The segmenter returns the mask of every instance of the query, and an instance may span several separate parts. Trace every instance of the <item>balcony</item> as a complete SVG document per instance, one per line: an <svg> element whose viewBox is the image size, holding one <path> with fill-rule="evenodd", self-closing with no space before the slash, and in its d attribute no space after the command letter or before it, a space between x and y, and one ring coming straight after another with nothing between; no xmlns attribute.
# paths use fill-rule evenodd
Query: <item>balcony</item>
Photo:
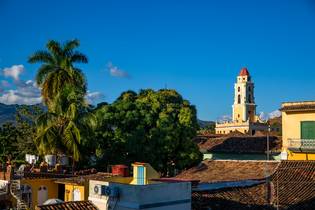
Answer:
<svg viewBox="0 0 315 210"><path fill-rule="evenodd" d="M315 153L315 139L288 139L288 149L294 152L312 153Z"/></svg>

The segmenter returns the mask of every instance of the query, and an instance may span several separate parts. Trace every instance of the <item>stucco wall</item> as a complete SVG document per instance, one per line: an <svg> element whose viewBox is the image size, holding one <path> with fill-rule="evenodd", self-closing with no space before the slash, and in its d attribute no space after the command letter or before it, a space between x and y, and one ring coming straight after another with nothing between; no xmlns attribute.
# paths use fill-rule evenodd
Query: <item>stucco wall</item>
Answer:
<svg viewBox="0 0 315 210"><path fill-rule="evenodd" d="M282 128L283 150L288 152L288 160L315 160L315 154L297 153L292 152L287 150L288 146L288 139L300 139L301 137L301 121L315 121L315 112L313 112L307 111L303 112L299 111L301 112L282 112Z"/></svg>
<svg viewBox="0 0 315 210"><path fill-rule="evenodd" d="M57 198L58 198L58 184L55 183L54 180L50 179L39 179L35 178L37 179L22 179L19 184L28 185L31 187L32 195L32 208L34 209L38 204L38 190L41 186L45 186L47 188L48 194L48 199Z"/></svg>
<svg viewBox="0 0 315 210"><path fill-rule="evenodd" d="M173 183L164 183L144 185L132 185L113 183L94 181L90 180L90 189L89 198L98 208L102 209L106 209L107 204L112 207L115 205L115 210L125 210L142 209L144 208L148 210L191 210L191 185L189 182ZM119 191L119 199L109 199L105 196L97 195L93 192L95 184L107 185L113 188L116 187Z"/></svg>

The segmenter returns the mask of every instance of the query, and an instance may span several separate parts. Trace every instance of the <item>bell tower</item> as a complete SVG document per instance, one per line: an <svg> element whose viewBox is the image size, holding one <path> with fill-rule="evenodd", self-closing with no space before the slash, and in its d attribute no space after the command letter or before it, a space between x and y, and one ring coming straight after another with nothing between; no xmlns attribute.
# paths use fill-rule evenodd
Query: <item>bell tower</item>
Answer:
<svg viewBox="0 0 315 210"><path fill-rule="evenodd" d="M236 122L244 122L248 121L251 122L255 122L256 120L256 108L254 94L254 84L251 79L251 77L247 68L242 68L238 76L237 77L237 81L234 86L235 92L233 108L233 121Z"/></svg>

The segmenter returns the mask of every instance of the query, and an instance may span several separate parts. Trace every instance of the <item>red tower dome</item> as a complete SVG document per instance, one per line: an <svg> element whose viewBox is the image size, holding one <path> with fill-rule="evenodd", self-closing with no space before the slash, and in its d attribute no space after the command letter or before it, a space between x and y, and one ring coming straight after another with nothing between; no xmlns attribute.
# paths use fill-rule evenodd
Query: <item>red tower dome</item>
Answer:
<svg viewBox="0 0 315 210"><path fill-rule="evenodd" d="M241 69L239 76L249 76L250 75L248 69L245 67Z"/></svg>

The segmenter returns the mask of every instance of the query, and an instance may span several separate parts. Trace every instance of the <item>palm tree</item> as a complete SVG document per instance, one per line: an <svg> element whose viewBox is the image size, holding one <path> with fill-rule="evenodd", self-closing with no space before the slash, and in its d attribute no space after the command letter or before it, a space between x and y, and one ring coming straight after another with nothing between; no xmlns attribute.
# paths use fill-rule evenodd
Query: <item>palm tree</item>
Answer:
<svg viewBox="0 0 315 210"><path fill-rule="evenodd" d="M29 57L28 62L33 64L34 63L41 63L36 76L36 82L41 88L43 100L50 110L53 100L61 90L63 90L66 85L71 84L84 94L86 93L86 81L84 76L81 70L73 65L76 63L87 63L88 61L87 57L83 54L77 51L73 51L79 46L79 40L75 39L65 42L62 46L59 42L52 40L48 41L47 46L46 44L47 50L41 50L37 51Z"/></svg>
<svg viewBox="0 0 315 210"><path fill-rule="evenodd" d="M38 134L35 142L41 154L47 154L51 153L54 154L59 153L71 155L74 161L79 161L81 154L80 154L82 139L87 137L96 125L96 120L93 114L87 110L87 107L83 99L84 95L77 90L72 86L67 86L61 91L60 91L54 99L53 108L56 112L48 112L40 116L37 122L38 130Z"/></svg>

